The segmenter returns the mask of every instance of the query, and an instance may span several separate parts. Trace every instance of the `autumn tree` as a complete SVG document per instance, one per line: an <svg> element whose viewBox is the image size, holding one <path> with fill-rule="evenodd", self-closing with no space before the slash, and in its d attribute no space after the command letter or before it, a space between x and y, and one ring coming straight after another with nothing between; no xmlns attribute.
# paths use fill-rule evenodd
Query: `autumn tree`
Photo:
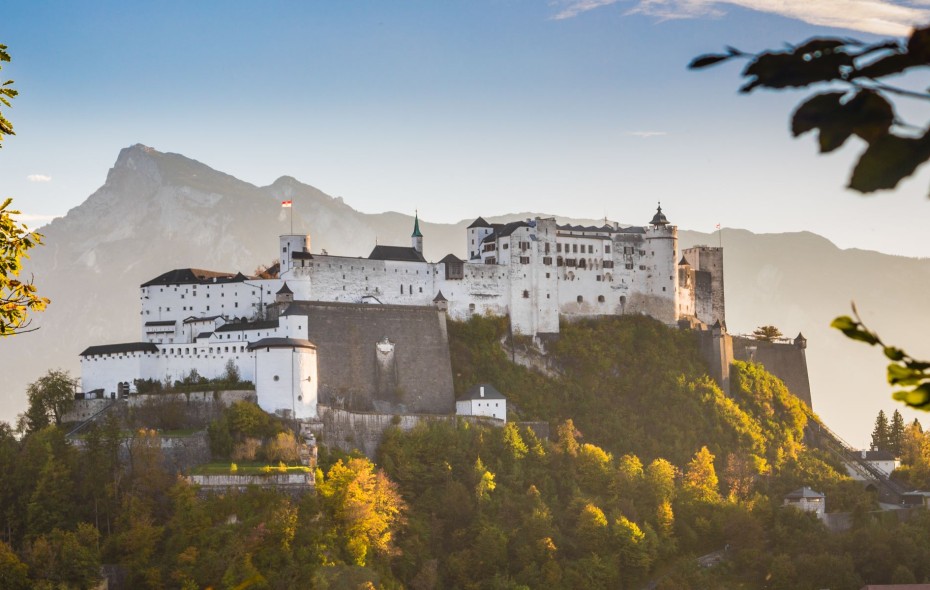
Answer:
<svg viewBox="0 0 930 590"><path fill-rule="evenodd" d="M0 337L28 331L30 313L44 310L49 302L47 298L39 296L32 281L23 281L18 278L22 268L22 259L28 256L27 251L41 243L42 236L34 232L30 232L26 226L18 222L14 216L19 215L19 211L10 207L12 200L8 198L0 204ZM11 99L17 96L18 92L12 88L13 80L0 83L0 103L7 107L11 107ZM0 110L0 149L5 136L14 134L13 127ZM6 45L0 44L0 70L3 62L10 62L10 56Z"/></svg>
<svg viewBox="0 0 930 590"><path fill-rule="evenodd" d="M402 522L405 505L394 483L368 460L361 458L353 458L344 463L340 459L329 470L318 488L323 505L335 524L338 537L352 563L363 566L373 554L386 554L391 551L395 533Z"/></svg>
<svg viewBox="0 0 930 590"><path fill-rule="evenodd" d="M719 501L718 480L714 465L714 456L705 445L694 456L685 469L683 480L683 487L695 500L709 503Z"/></svg>

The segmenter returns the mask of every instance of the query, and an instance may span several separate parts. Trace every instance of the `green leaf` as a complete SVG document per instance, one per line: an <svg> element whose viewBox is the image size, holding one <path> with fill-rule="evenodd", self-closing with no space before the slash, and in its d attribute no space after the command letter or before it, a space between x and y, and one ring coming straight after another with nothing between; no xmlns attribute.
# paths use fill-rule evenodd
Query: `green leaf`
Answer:
<svg viewBox="0 0 930 590"><path fill-rule="evenodd" d="M847 316L839 316L831 322L830 326L834 328L845 332L848 330L854 330L858 329L859 324L852 319L851 317Z"/></svg>
<svg viewBox="0 0 930 590"><path fill-rule="evenodd" d="M905 353L901 350L895 347L887 346L883 350L885 355L889 360L896 361L900 361L904 359Z"/></svg>
<svg viewBox="0 0 930 590"><path fill-rule="evenodd" d="M927 134L919 138L905 138L890 134L886 134L873 141L861 156L853 171L848 187L861 193L870 193L878 190L894 188L904 178L909 176L930 157L930 138Z"/></svg>

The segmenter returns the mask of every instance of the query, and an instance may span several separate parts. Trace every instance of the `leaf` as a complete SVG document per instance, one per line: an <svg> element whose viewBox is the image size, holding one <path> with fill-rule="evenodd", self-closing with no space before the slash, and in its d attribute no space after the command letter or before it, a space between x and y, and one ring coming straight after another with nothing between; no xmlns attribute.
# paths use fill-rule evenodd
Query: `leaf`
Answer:
<svg viewBox="0 0 930 590"><path fill-rule="evenodd" d="M870 193L877 190L894 188L903 179L914 173L916 169L930 157L930 138L927 134L919 138L905 138L888 133L872 141L860 158L853 171L848 187L862 193Z"/></svg>
<svg viewBox="0 0 930 590"><path fill-rule="evenodd" d="M883 349L885 356L890 360L895 361L899 361L904 360L905 354L902 350L895 347L887 346Z"/></svg>
<svg viewBox="0 0 930 590"><path fill-rule="evenodd" d="M699 56L690 62L687 69L702 69L730 59L735 55L731 53L732 54L707 54Z"/></svg>
<svg viewBox="0 0 930 590"><path fill-rule="evenodd" d="M758 86L776 89L807 86L819 82L825 82L844 78L843 72L854 65L853 57L842 49L844 42L834 39L814 39L788 52L766 52L759 55L744 69L743 76L751 79L739 90L745 94Z"/></svg>
<svg viewBox="0 0 930 590"><path fill-rule="evenodd" d="M845 332L848 330L856 330L858 327L860 325L848 316L839 316L832 321L830 325L831 327Z"/></svg>
<svg viewBox="0 0 930 590"><path fill-rule="evenodd" d="M801 104L795 111L792 117L791 131L793 136L797 137L807 132L820 127L824 121L829 120L836 111L841 108L840 99L846 94L843 92L831 92L816 95Z"/></svg>

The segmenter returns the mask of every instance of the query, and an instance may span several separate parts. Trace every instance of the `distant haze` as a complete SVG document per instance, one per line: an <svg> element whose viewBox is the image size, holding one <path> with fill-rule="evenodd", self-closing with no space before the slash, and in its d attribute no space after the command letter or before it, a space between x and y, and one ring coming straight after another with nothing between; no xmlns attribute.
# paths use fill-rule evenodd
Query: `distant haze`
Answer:
<svg viewBox="0 0 930 590"><path fill-rule="evenodd" d="M260 264L269 264L276 256L278 234L290 232L290 219L279 203L283 199L293 200L294 231L312 234L312 251L365 257L376 243L408 245L413 217L398 213L364 214L310 186L285 175L266 188L254 186L183 156L136 145L121 151L103 186L67 214L41 229L46 244L35 250L27 266L42 294L53 300L46 313L34 315L37 332L0 340L0 419L11 421L25 408L25 387L48 369L61 367L78 374L78 354L89 345L140 340L139 284L169 269L190 267L250 273ZM887 339L918 356L930 356L923 336L930 331L925 294L930 292L930 260L900 257L853 249L843 251L814 233L755 234L742 230L723 228L727 321L731 333L745 333L762 324L776 324L790 338L802 331L809 341L808 353L814 409L835 430L855 445L866 446L876 412L883 407L888 413L898 406L891 401L880 351L847 340L827 326L834 316L848 312L850 300L855 300L865 319ZM465 256L464 228L483 212L475 211L474 216L455 224L437 224L421 219L426 258L435 261L449 253ZM680 247L718 243L719 235L680 230ZM645 224L655 211L655 203L644 198L635 211L637 218L616 220L623 224ZM493 222L555 214L550 212L529 212L486 218ZM681 228L689 226L672 208L665 208L670 220ZM590 224L596 221L557 216L561 222ZM905 411L907 420L925 415Z"/></svg>

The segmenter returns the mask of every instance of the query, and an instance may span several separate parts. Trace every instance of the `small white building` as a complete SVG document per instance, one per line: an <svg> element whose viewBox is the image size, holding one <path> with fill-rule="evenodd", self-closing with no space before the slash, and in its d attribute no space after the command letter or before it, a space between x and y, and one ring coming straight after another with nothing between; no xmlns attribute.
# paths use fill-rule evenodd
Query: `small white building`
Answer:
<svg viewBox="0 0 930 590"><path fill-rule="evenodd" d="M892 453L882 450L864 450L860 452L862 458L874 468L888 476L897 468L900 467L900 459L896 458Z"/></svg>
<svg viewBox="0 0 930 590"><path fill-rule="evenodd" d="M822 520L825 516L825 511L826 499L824 494L815 491L810 488L805 486L788 494L784 497L783 506L789 506L803 511L815 513Z"/></svg>
<svg viewBox="0 0 930 590"><path fill-rule="evenodd" d="M506 397L490 384L480 384L473 387L456 401L456 414L464 416L487 416L506 422Z"/></svg>

